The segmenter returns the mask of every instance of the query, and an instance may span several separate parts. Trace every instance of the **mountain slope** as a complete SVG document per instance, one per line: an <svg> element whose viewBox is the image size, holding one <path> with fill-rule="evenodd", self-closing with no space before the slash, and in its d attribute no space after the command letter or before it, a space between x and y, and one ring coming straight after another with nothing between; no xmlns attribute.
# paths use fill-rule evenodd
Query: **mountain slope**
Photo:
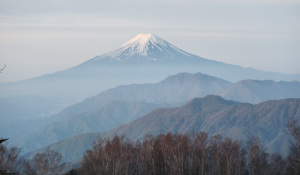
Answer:
<svg viewBox="0 0 300 175"><path fill-rule="evenodd" d="M29 95L24 96L4 97L0 98L0 121L6 121L18 119L28 119L39 118L48 116L53 115L56 111L59 105L57 103L58 100L54 99L48 99L37 96Z"/></svg>
<svg viewBox="0 0 300 175"><path fill-rule="evenodd" d="M289 98L300 98L300 82L295 81L291 82L286 82L282 81L278 82L275 82L271 80L266 80L262 81L258 80L243 80L234 84L226 90L220 94L224 97L224 98L234 100L245 102L254 103L259 103L267 100L271 100Z"/></svg>
<svg viewBox="0 0 300 175"><path fill-rule="evenodd" d="M245 141L251 136L257 136L260 138L262 145L266 146L267 151L280 153L286 156L289 145L289 137L285 134L286 128L285 126L290 116L300 120L300 99L290 99L269 101L254 105L225 100L217 96L206 96L208 97L194 99L182 106L174 108L164 108L155 110L128 124L122 125L105 133L101 133L101 137L112 137L116 134L120 135L124 135L134 140L141 139L148 134L158 135L159 133L174 132L180 132L182 133L194 131L203 131L207 132L211 135L220 134L225 137L231 137L235 139L241 139ZM76 149L76 152L61 151L65 159L77 162L80 160L80 154L83 155L85 150L91 148L92 143L97 137L97 133L88 134L75 136L49 146L57 151L70 149L71 150ZM73 145L79 140L86 140L78 145ZM76 148L78 147L84 147L83 151ZM85 146L90 145L89 148Z"/></svg>
<svg viewBox="0 0 300 175"><path fill-rule="evenodd" d="M291 81L294 80L300 80L300 75L291 75L272 72L267 72L223 63L203 58L186 52L176 47L159 37L153 34L141 34L122 45L118 49L103 55L97 56L79 65L66 70L22 81L11 83L0 83L1 96L22 95L28 95L32 94L44 97L60 97L63 99L71 99L74 101L96 94L103 90L122 85L134 83L151 83L156 82L170 75L185 72L193 73L200 72L234 82L245 79L258 79L262 80L267 79Z"/></svg>
<svg viewBox="0 0 300 175"><path fill-rule="evenodd" d="M151 134L156 135L160 133L165 133L170 131L175 133L178 132L184 133L188 131L191 132L192 130L199 131L204 131L210 134L219 134L236 139L241 139L245 140L251 136L258 136L261 140L263 145L267 145L268 150L272 152L287 153L288 147L288 138L285 134L285 126L289 118L292 117L300 119L300 99L290 99L264 102L256 105L246 104L236 104L220 110L211 111L207 112L202 109L206 109L212 105L208 104L206 108L202 108L203 104L196 99L195 99L183 106L178 108L158 109L132 122L132 123L123 125L104 134L104 136L112 136L116 134L121 135L125 135L132 139L142 139L147 134ZM216 102L211 102L206 97L201 100L205 103L212 103L216 105Z"/></svg>
<svg viewBox="0 0 300 175"><path fill-rule="evenodd" d="M179 107L173 108L163 108L155 110L140 118L128 124L122 125L104 134L104 136L121 135L123 134L134 140L138 139L142 139L146 134L158 135L159 133L174 132L180 132L185 133L193 130L197 131L201 130L204 119L200 116L205 116L213 114L221 110L234 105L238 104L238 102L225 100L218 96L210 95L203 98L196 98L190 101L184 105Z"/></svg>
<svg viewBox="0 0 300 175"><path fill-rule="evenodd" d="M78 134L90 132L102 132L118 126L122 124L127 123L134 120L139 117L161 106L155 104L142 102L132 102L110 101L94 111L87 111L84 113L79 113L73 116L66 116L62 119L52 119L50 124L44 127L39 130L32 133L28 136L14 142L21 147L24 152L30 151L50 144L73 136Z"/></svg>
<svg viewBox="0 0 300 175"><path fill-rule="evenodd" d="M186 57L192 57L195 56L182 50L176 47L159 37L154 34L148 33L150 34L139 34L132 39L125 43L121 45L121 47L113 51L103 55L96 57L87 62L105 61L118 62L133 62L131 61L137 62L141 61L152 62L158 61L159 62L171 60L176 59L180 59Z"/></svg>
<svg viewBox="0 0 300 175"><path fill-rule="evenodd" d="M161 82L154 84L137 84L122 86L105 91L97 95L67 108L56 115L49 118L48 126L44 126L39 130L31 133L27 136L22 134L23 139L14 141L23 147L23 150L30 150L53 143L60 140L80 133L91 132L106 131L121 124L131 121L155 108L170 105L179 105L195 97L202 97L206 95L213 94L217 95L226 92L233 92L237 93L240 91L234 89L235 85L227 81L199 73L193 74L181 73L176 75L170 76ZM248 89L247 93L244 92L235 96L224 96L228 99L232 98L233 100L252 103L261 102L261 100L272 100L280 98L296 97L300 96L300 82L286 82L258 81L248 80L237 83L237 84L243 83L243 89ZM145 111L143 107L139 108L138 102L153 103L150 109ZM253 83L245 83L242 82L255 82L255 88L251 88ZM136 113L140 115L135 115L135 111L143 113ZM134 101L136 106L130 104ZM126 105L118 105L126 102ZM134 111L128 111L129 109Z"/></svg>
<svg viewBox="0 0 300 175"><path fill-rule="evenodd" d="M0 98L0 133L2 137L8 137L12 141L18 138L24 137L26 135L31 133L41 127L45 126L47 123L46 118L58 112L60 108L59 100L50 98L43 98L38 96L26 95L27 96L22 96L4 97Z"/></svg>
<svg viewBox="0 0 300 175"><path fill-rule="evenodd" d="M156 84L152 84L132 85L122 86L102 92L96 96L87 99L81 102L71 106L65 109L59 113L51 117L50 125L39 130L20 140L16 140L12 144L16 143L20 146L22 146L24 151L35 149L58 141L72 136L78 134L88 132L95 132L106 131L125 123L133 120L145 114L151 110L160 107L167 106L170 104L180 104L187 101L192 98L196 97L200 97L211 94L221 93L225 88L230 86L232 83L224 80L199 73L195 74L181 73L167 78L164 80Z"/></svg>
<svg viewBox="0 0 300 175"><path fill-rule="evenodd" d="M58 114L57 113L57 117L62 119L66 116L70 116L75 115L79 113L84 113L90 111L94 111L99 108L106 103L113 100L122 101L140 101L149 103L162 104L167 104L165 103L174 104L183 103L193 98L198 97L202 97L211 94L218 94L222 92L232 84L232 83L218 78L199 73L194 74L184 73L174 75L170 76L163 80L157 83L153 84L136 84L120 86L115 88L104 91L95 96L88 98L81 102L71 106L67 108Z"/></svg>
<svg viewBox="0 0 300 175"><path fill-rule="evenodd" d="M59 118L64 118L64 116L71 116L80 113L84 113L89 111L93 111L109 101L113 100L128 101L141 101L150 103L161 104L167 103L172 104L181 104L195 97L203 97L210 94L219 95L227 99L243 102L254 103L258 103L263 101L290 98L295 98L300 97L300 82L285 82L263 81L249 80L241 81L235 84L218 78L199 73L192 74L186 73L180 73L168 77L160 82L153 84L139 84L125 85L104 91L95 96L88 98L80 103L78 103L67 108L58 114ZM248 91L240 91L240 86Z"/></svg>
<svg viewBox="0 0 300 175"><path fill-rule="evenodd" d="M195 99L189 102L186 108L181 107L171 108L163 108L155 110L149 114L154 114L154 118L157 113L161 115L171 113L175 113L181 111L180 115L184 115L188 113L191 114L201 110L205 114L220 111L220 110L236 104L238 104L238 102L224 100L220 97L211 95L204 98ZM99 134L95 133L87 133L85 134L77 135L54 144L51 144L50 147L55 150L63 154L66 161L74 161L74 160L78 161L80 158L80 153L83 154L85 150L90 148L89 146L87 149L87 145L91 146L93 142ZM139 133L136 133L137 135L142 134L147 134L147 126L145 131L138 125L131 125L130 129L135 130L136 128ZM156 126L157 131L162 131L164 128L164 124L157 121ZM179 126L182 119L173 119L165 122L175 123ZM73 145L74 141L78 143L78 147L81 147L85 149L78 149L77 146ZM149 122L150 125L152 125L152 121L143 121L145 122ZM76 150L76 152L72 152L67 150ZM80 142L84 140L84 143L80 143ZM163 114L159 111L164 111ZM148 123L143 123L146 124ZM127 133L122 133L125 134Z"/></svg>

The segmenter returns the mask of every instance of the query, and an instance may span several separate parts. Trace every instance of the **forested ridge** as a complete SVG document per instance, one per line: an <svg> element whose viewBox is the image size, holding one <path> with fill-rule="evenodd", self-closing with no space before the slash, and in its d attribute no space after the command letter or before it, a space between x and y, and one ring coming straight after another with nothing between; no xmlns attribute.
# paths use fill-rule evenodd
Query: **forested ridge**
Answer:
<svg viewBox="0 0 300 175"><path fill-rule="evenodd" d="M266 152L257 137L252 137L246 141L238 140L234 140L230 138L224 138L220 135L209 136L206 132L194 132L183 134L178 134L167 133L156 136L148 135L141 141L134 142L126 137L115 136L112 138L103 138L99 137L94 143L92 148L86 152L81 161L79 167L71 169L62 161L62 157L59 153L47 148L45 152L36 154L29 160L25 160L19 155L20 149L14 147L10 148L6 147L5 144L0 144L0 174L14 174L37 175L41 174L54 175L65 174L72 175L104 175L108 174L117 175L136 175L145 174L158 175L163 174L194 175L215 174L219 175L223 174L230 175L249 174L253 175L266 174L274 175L289 174L300 174L300 130L298 120L290 120L287 126L288 134L292 136L293 140L291 143L290 154L285 158L278 154L270 154Z"/></svg>

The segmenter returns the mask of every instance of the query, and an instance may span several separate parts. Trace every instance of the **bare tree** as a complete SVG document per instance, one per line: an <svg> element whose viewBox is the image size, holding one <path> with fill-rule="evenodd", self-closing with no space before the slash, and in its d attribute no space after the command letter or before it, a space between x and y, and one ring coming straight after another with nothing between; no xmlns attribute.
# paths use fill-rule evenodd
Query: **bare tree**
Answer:
<svg viewBox="0 0 300 175"><path fill-rule="evenodd" d="M288 165L287 169L290 174L300 174L300 128L299 121L293 118L291 118L288 122L286 126L287 126L288 134L289 134L293 137L293 141L291 141L290 151L287 160L288 158Z"/></svg>
<svg viewBox="0 0 300 175"><path fill-rule="evenodd" d="M82 174L103 174L107 173L107 171L108 167L106 167L106 163L104 159L105 157L105 149L104 151L105 140L103 139L99 136L97 140L93 143L93 145L92 149L87 151L83 157L82 161L81 162L81 166L80 170Z"/></svg>
<svg viewBox="0 0 300 175"><path fill-rule="evenodd" d="M8 148L8 147L2 144L0 144L0 174L17 174L19 171L21 167L22 161L19 155L20 151L21 150L15 147Z"/></svg>
<svg viewBox="0 0 300 175"><path fill-rule="evenodd" d="M298 144L300 144L300 128L299 121L297 119L293 118L291 118L286 125L288 133L289 134L293 137L295 142Z"/></svg>
<svg viewBox="0 0 300 175"><path fill-rule="evenodd" d="M48 147L45 152L41 153L36 153L32 159L25 162L24 169L24 174L31 175L36 175L34 174L41 175L59 175L63 173L65 167L65 163L62 162L62 155L59 153L53 150L52 150Z"/></svg>
<svg viewBox="0 0 300 175"><path fill-rule="evenodd" d="M151 175L155 173L153 157L154 148L153 147L155 140L154 136L150 135L147 135L144 139L142 143L137 142L137 146L136 144L138 154L139 156L139 162L137 162L140 168L140 174ZM163 151L164 153L166 152L164 151ZM164 148L163 146L162 148Z"/></svg>
<svg viewBox="0 0 300 175"><path fill-rule="evenodd" d="M258 137L252 137L248 140L247 144L248 154L248 162L251 174L254 175L264 174L264 173L267 168L268 164L267 159L268 155L262 148L260 144L260 141Z"/></svg>
<svg viewBox="0 0 300 175"><path fill-rule="evenodd" d="M139 170L139 165L138 167L140 156L143 148L137 148L137 146L133 146L132 142L124 137L114 136L114 139L102 139L100 136L94 144L92 149L87 151L82 160L81 165L81 169L80 167L81 174L111 174L115 175L122 174L127 175L132 174L136 174Z"/></svg>
<svg viewBox="0 0 300 175"><path fill-rule="evenodd" d="M222 170L221 163L222 155L221 148L221 144L223 139L221 135L215 135L210 138L210 147L212 155L214 161L211 161L212 165L215 165L216 167L217 173L214 174L222 175L221 174Z"/></svg>
<svg viewBox="0 0 300 175"><path fill-rule="evenodd" d="M286 172L286 168L287 162L281 155L277 154L271 154L269 158L269 162L268 171L266 174L275 175L280 175L285 173Z"/></svg>
<svg viewBox="0 0 300 175"><path fill-rule="evenodd" d="M5 141L9 139L8 138L4 139L1 138L0 140L0 144Z"/></svg>
<svg viewBox="0 0 300 175"><path fill-rule="evenodd" d="M155 175L161 175L165 174L165 162L163 152L161 147L162 147L159 139L157 139L154 141L153 150L153 159L154 165Z"/></svg>
<svg viewBox="0 0 300 175"><path fill-rule="evenodd" d="M3 73L1 72L5 69L6 65L4 65L3 68L0 69L0 73Z"/></svg>
<svg viewBox="0 0 300 175"><path fill-rule="evenodd" d="M191 152L193 153L191 154L192 158L193 161L191 163L195 165L191 166L196 170L191 171L195 174L200 174L199 171L203 175L205 174L206 160L207 148L207 144L208 134L204 132L198 132L200 133L196 133L194 138L192 142L192 150L196 150ZM200 170L199 168L200 166Z"/></svg>
<svg viewBox="0 0 300 175"><path fill-rule="evenodd" d="M285 160L279 155L269 155L264 151L260 145L259 139L254 137L250 139L247 144L247 150L242 146L241 141L228 138L223 139L220 135L216 135L209 138L207 133L201 132L190 135L186 134L175 134L169 133L156 136L146 136L143 141L134 143L128 139L116 136L112 139L98 139L91 150L87 151L82 160L80 169L72 174L99 174L128 175L132 174L137 175L157 175L162 174L167 175L180 174L178 175L193 174L201 175L206 174L218 174L237 175L250 174L254 175L265 174L285 174Z"/></svg>
<svg viewBox="0 0 300 175"><path fill-rule="evenodd" d="M226 171L226 175L228 175L232 174L233 168L234 159L238 156L239 149L240 145L237 141L231 141L233 140L229 138L225 138L223 142L222 143L222 151L225 157Z"/></svg>

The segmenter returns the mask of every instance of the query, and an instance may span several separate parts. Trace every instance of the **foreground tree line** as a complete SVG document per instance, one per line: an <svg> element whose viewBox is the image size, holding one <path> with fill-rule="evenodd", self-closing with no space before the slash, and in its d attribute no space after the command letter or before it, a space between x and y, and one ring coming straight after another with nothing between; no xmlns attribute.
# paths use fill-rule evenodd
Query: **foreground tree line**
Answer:
<svg viewBox="0 0 300 175"><path fill-rule="evenodd" d="M127 138L116 136L111 139L104 139L100 137L94 142L92 149L87 151L83 157L79 167L66 172L66 165L62 161L62 156L58 153L48 148L45 152L35 154L31 160L25 160L19 156L20 150L14 147L9 149L4 145L0 143L0 175L7 174L44 175L57 175L61 174L76 175L104 175L108 174L117 175L175 175L232 175L240 175L249 174L253 175L268 174L272 175L291 174L300 174L300 131L299 124L296 120L292 120L287 124L288 132L293 136L294 141L290 148L290 153L286 159L277 154L268 154L261 145L258 138L252 137L245 143L239 140L234 140L230 138L224 138L220 135L209 136L204 132L195 132L187 134L173 134L171 133L161 134L155 137L150 135L146 136L143 141L134 142Z"/></svg>
<svg viewBox="0 0 300 175"><path fill-rule="evenodd" d="M54 151L49 148L47 148L45 152L41 153L36 153L30 160L26 160L22 157L20 155L20 149L19 149L15 147L9 148L6 146L2 144L0 144L0 175L8 175L13 174L17 175L21 174L28 175L57 175L64 174L66 170L66 164L62 162L62 157L59 153Z"/></svg>
<svg viewBox="0 0 300 175"><path fill-rule="evenodd" d="M263 150L257 138L250 138L245 148L240 141L227 138L223 138L219 135L208 137L207 133L200 132L192 134L173 134L169 133L160 135L156 137L148 136L141 142L134 143L126 138L116 136L112 139L98 139L91 150L87 151L82 160L81 167L77 170L73 170L72 174L123 174L128 175L133 174L154 175L175 175L173 174L182 175L215 174L220 175L243 174L251 174L255 175L262 174L288 174L288 168L287 161L279 155L269 154Z"/></svg>

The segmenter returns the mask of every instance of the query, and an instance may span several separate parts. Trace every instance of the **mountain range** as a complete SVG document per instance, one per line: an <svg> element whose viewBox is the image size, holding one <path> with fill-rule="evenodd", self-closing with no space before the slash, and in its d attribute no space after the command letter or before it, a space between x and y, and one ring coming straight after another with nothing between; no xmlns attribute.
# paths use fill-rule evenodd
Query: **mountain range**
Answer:
<svg viewBox="0 0 300 175"><path fill-rule="evenodd" d="M281 99L290 98L300 98L300 92L299 88L300 82L296 81L288 82L283 81L277 82L270 80L243 80L236 83L235 83L220 94L224 98L238 101L243 102L253 103L254 104L269 100Z"/></svg>
<svg viewBox="0 0 300 175"><path fill-rule="evenodd" d="M154 34L140 34L129 41L123 44L117 49L105 54L93 58L81 64L71 68L57 72L26 80L8 83L0 83L0 97L22 95L33 95L48 98L56 98L61 101L61 109L69 105L105 90L111 88L121 85L136 83L154 83L159 81L167 76L183 72L194 73L199 72L234 82L247 79L252 79L267 80L269 79L277 81L282 80L287 81L300 80L300 75L296 74L292 75L257 70L219 62L203 58L189 53L180 49Z"/></svg>
<svg viewBox="0 0 300 175"><path fill-rule="evenodd" d="M209 133L210 135L221 134L222 136L237 139L246 139L252 136L257 136L260 138L262 145L265 145L268 151L287 154L289 146L289 141L287 138L285 125L290 118L300 119L300 99L289 99L263 102L256 105L245 103L238 103L225 100L218 96L209 95L203 98L197 98L190 101L184 105L176 108L164 108L155 110L129 124L122 125L101 135L105 137L111 137L115 135L125 135L134 140L141 139L148 134L157 135L160 133L172 132L173 133L182 133L196 131L203 131Z"/></svg>
<svg viewBox="0 0 300 175"><path fill-rule="evenodd" d="M300 99L291 99L267 101L254 105L247 103L241 103L224 99L218 96L210 95L205 97L193 99L181 106L172 108L163 108L157 109L131 122L102 133L86 133L74 136L50 145L51 148L61 153L66 161L75 163L79 161L86 150L91 148L93 142L100 136L103 138L112 137L116 135L125 136L133 140L141 140L145 136L149 134L156 135L167 132L182 133L197 131L202 131L206 132L210 135L220 134L224 137L230 137L234 139L241 139L245 142L252 136L256 136L260 138L261 143L269 153L279 153L283 155L287 155L290 142L290 138L286 133L286 124L290 118L300 119ZM43 149L37 150L42 151Z"/></svg>
<svg viewBox="0 0 300 175"><path fill-rule="evenodd" d="M61 71L22 81L7 83L0 83L0 132L6 137L11 138L9 144L21 147L24 153L36 150L48 146L63 154L67 161L78 161L85 151L90 148L91 144L100 133L102 137L111 137L116 134L125 135L133 140L143 139L144 135L151 134L155 135L167 132L182 133L194 131L206 131L209 135L220 134L226 137L245 140L251 136L258 136L269 151L286 154L288 147L288 138L285 134L285 125L290 117L300 119L300 90L300 74L291 75L245 68L199 57L182 50L153 34L140 34L109 53L97 56L77 66Z"/></svg>
<svg viewBox="0 0 300 175"><path fill-rule="evenodd" d="M27 135L22 134L22 138L19 140L19 136L9 135L12 133L7 133L9 137L16 138L11 140L11 143L22 147L24 152L35 149L72 136L76 134L87 132L95 132L106 131L126 122L129 122L145 114L155 108L169 106L175 106L184 103L190 99L196 97L201 97L210 94L221 93L225 88L230 86L232 83L221 79L199 73L195 74L181 73L176 75L171 76L160 82L155 84L139 84L125 85L104 91L79 103L73 105L66 108L57 114L47 118L44 123L50 123L47 125L41 125L40 129Z"/></svg>
<svg viewBox="0 0 300 175"><path fill-rule="evenodd" d="M13 139L11 143L21 145L24 151L30 151L67 138L79 134L89 132L102 132L107 131L122 124L130 122L134 120L156 108L178 106L185 103L191 99L197 97L203 97L210 94L221 95L225 98L235 100L235 101L257 103L262 101L289 98L300 98L300 82L278 82L270 81L248 80L241 81L237 83L233 83L211 76L199 73L194 74L184 73L173 75L159 82L154 84L139 84L125 85L104 91L79 103L73 105L67 108L55 115L48 118L47 122L43 120L41 128L21 136L12 136L19 139Z"/></svg>
<svg viewBox="0 0 300 175"><path fill-rule="evenodd" d="M92 132L102 132L118 126L122 124L130 122L151 111L161 106L155 104L143 102L131 102L113 101L109 101L102 106L90 112L78 113L74 115L54 116L49 120L47 125L45 125L38 130L32 133L27 136L23 134L23 138L12 140L12 144L16 144L19 145L24 153L53 143L73 136L78 134Z"/></svg>
<svg viewBox="0 0 300 175"><path fill-rule="evenodd" d="M282 80L289 81L296 80L300 80L300 75L291 75L261 71L250 68L243 68L239 66L227 64L203 58L189 53L180 49L154 34L140 34L109 53L97 56L79 65L68 69L34 78L16 82L4 83L0 83L0 127L4 134L8 134L16 133L10 129L15 127L22 128L23 123L28 123L29 126L44 117L48 117L60 112L64 109L98 93L121 85L126 85L134 83L156 83L168 76L184 72L191 73L201 72L208 75L218 77L224 83L216 85L208 84L205 88L202 84L200 90L196 88L197 83L191 79L189 84L194 84L191 91L184 93L184 89L179 79L176 86L183 89L181 95L174 96L173 91L156 89L157 92L146 93L151 87L145 88L145 95L141 90L139 96L145 96L142 98L134 98L123 93L124 98L118 98L115 100L126 101L129 99L132 101L144 101L143 98L148 98L144 102L155 103L182 103L195 97L199 97L210 94L215 94L220 95L226 98L244 102L257 103L266 100L283 98L290 97L298 97L293 95L297 88L299 83L295 81L293 89L284 88L280 93L276 93L284 86L285 82L280 83L269 81L271 88L267 88L257 96L258 92L254 89L262 89L261 85L267 82L262 80L271 79L277 81ZM127 89L134 89L140 85L129 85ZM29 129L25 133L31 132L38 129L36 127ZM287 82L287 86L291 86L291 82ZM241 81L236 84L230 82ZM243 81L246 79L251 79L253 80ZM17 121L12 119L20 118ZM228 88L229 84L233 87ZM272 95L278 95L276 98ZM119 87L114 91L118 91ZM161 94L157 96L154 94Z"/></svg>

